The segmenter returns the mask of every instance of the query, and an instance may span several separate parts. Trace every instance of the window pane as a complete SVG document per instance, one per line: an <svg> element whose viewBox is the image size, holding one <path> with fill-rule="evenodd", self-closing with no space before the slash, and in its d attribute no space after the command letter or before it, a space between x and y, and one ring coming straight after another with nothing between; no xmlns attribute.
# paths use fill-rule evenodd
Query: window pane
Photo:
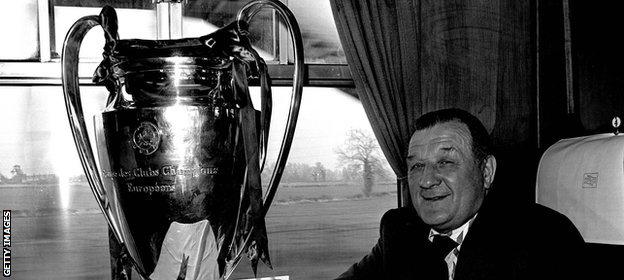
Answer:
<svg viewBox="0 0 624 280"><path fill-rule="evenodd" d="M99 0L84 1L68 0L55 0L53 8L54 14L54 39L56 54L53 56L58 57L62 50L64 40L69 28L81 17L99 14L103 6L108 5L114 7L117 13L119 24L119 35L121 39L156 39L156 15L151 0L135 1L127 1L119 3L121 1ZM80 57L98 61L101 59L104 45L104 36L101 27L94 27L86 36L81 47Z"/></svg>
<svg viewBox="0 0 624 280"><path fill-rule="evenodd" d="M39 49L38 26L37 0L24 0L20 1L0 0L1 7L0 12L0 38L2 38L2 44L0 44L0 60L33 60L37 58Z"/></svg>
<svg viewBox="0 0 624 280"><path fill-rule="evenodd" d="M294 140L284 176L266 220L270 253L275 271L260 265L259 276L288 275L293 279L329 279L336 276L368 252L378 237L378 223L385 210L396 206L396 182L378 148L370 151L382 163L375 166L373 174L362 174L362 162L341 159L340 152L356 145L348 140L349 132L358 131L362 137L373 137L370 126L359 101L346 91L334 88L320 88L306 87ZM3 93L3 102L0 107L0 159L0 206L13 211L14 240L21 241L13 254L14 263L23 265L14 267L13 273L25 279L59 279L110 278L107 226L84 178L67 123L61 87L0 87ZM274 106L266 171L272 168L279 148L290 100L290 87L274 87ZM88 125L92 115L103 109L107 95L103 87L83 87L83 102ZM231 279L249 278L253 276L248 262L244 259ZM373 178L372 191L364 191L364 177ZM254 102L258 102L258 89L253 88ZM268 184L268 172L264 172L263 182Z"/></svg>
<svg viewBox="0 0 624 280"><path fill-rule="evenodd" d="M114 1L84 1L56 0L54 9L55 15L55 38L57 57L61 51L64 38L71 25L82 16L97 15L104 5L110 5L116 9L119 21L119 34L121 39L146 39L155 40L157 36L155 5L150 1L132 1L132 3L118 3ZM238 11L247 1L189 1L184 5L183 30L184 37L199 37L210 33L234 21ZM253 44L266 60L273 60L272 27L271 12L261 12L252 19L251 36ZM81 58L100 59L104 42L102 29L95 28L86 37L83 43L81 51Z"/></svg>
<svg viewBox="0 0 624 280"><path fill-rule="evenodd" d="M65 35L70 26L79 18L86 15L95 15L99 13L101 7L108 4L116 8L119 18L120 38L125 39L139 38L144 39L156 39L156 18L153 4L149 1L132 1L128 3L119 3L115 1L95 0L88 1L64 0L56 0L54 6L55 37L56 51L60 53ZM345 64L346 60L336 29L328 0L320 1L290 0L285 1L296 17L301 29L303 38L306 63L325 64ZM215 0L191 0L184 3L183 37L196 37L208 34L234 21L240 8L250 1L244 0L229 1ZM275 48L273 40L273 14L268 8L255 15L250 24L250 34L252 42L255 47L266 60L274 60ZM100 57L103 40L102 29L96 28L94 32L90 32L84 42L81 56L96 59ZM290 44L290 39L284 36L283 40ZM292 50L290 56L292 61Z"/></svg>
<svg viewBox="0 0 624 280"><path fill-rule="evenodd" d="M341 46L329 3L329 0L318 1L300 0L287 0L283 1L293 12L300 26L304 43L305 63L331 64L346 64L346 59ZM190 0L185 7L185 20L184 30L185 36L193 37L206 34L205 30L211 30L208 26L221 27L235 20L238 10L249 0L227 1L213 0L209 1L199 0ZM251 34L254 45L262 54L264 58L270 60L269 55L273 53L272 30L272 14L269 8L262 11L251 20ZM290 45L290 37L283 38Z"/></svg>
<svg viewBox="0 0 624 280"><path fill-rule="evenodd" d="M185 37L199 37L210 33L235 21L238 12L249 0L224 1L220 0L190 0L184 6L184 11L183 32ZM250 39L254 47L265 60L273 60L274 57L272 13L268 10L262 10L252 18L250 25Z"/></svg>
<svg viewBox="0 0 624 280"><path fill-rule="evenodd" d="M335 64L346 64L346 60L343 48L342 48L331 10L329 0L312 1L306 0L287 0L288 5L295 15L300 26L302 33L304 44L306 63Z"/></svg>
<svg viewBox="0 0 624 280"><path fill-rule="evenodd" d="M12 239L14 243L12 248L13 276L20 279L110 279L110 273L107 226L90 190L81 176L82 168L78 160L67 122L61 87L1 87L3 101L0 105L0 179L0 208L12 210ZM91 111L99 99L106 97L99 88L85 88L85 109Z"/></svg>
<svg viewBox="0 0 624 280"><path fill-rule="evenodd" d="M346 64L346 59L338 35L328 0L318 1L298 0L283 1L294 13L302 33L306 63L331 64ZM239 9L249 2L248 0L228 1L214 0L210 1L198 0L190 0L184 9L185 16L184 35L190 37L198 36L206 34L204 30L211 30L208 26L221 27L235 20ZM262 11L252 19L251 26L252 42L265 59L270 60L270 55L273 54L272 19L270 8ZM284 37L286 41L290 44L290 37Z"/></svg>

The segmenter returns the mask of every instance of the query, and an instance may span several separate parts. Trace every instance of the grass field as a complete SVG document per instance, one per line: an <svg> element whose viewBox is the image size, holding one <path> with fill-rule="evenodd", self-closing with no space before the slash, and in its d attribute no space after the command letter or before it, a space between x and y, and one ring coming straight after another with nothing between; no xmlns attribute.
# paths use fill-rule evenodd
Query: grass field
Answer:
<svg viewBox="0 0 624 280"><path fill-rule="evenodd" d="M377 237L379 219L386 210L396 206L396 193L394 184L375 185L373 197L362 197L359 185L327 184L323 185L291 184L280 188L266 219L271 257L274 268L273 272L260 263L258 276L288 275L293 279L331 279L339 274L369 251ZM110 279L107 232L105 223L87 186L75 185L63 190L55 185L12 188L0 188L0 208L13 210L12 279ZM248 278L254 275L245 259L239 266L231 279Z"/></svg>

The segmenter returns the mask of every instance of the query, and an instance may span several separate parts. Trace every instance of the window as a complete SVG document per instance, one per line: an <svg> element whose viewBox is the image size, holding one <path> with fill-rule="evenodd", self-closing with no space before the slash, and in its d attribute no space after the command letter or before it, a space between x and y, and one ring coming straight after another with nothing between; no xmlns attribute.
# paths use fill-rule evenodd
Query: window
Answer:
<svg viewBox="0 0 624 280"><path fill-rule="evenodd" d="M386 173L377 172L371 194L365 195L360 173L349 170L349 164L341 165L339 151L346 148L348 131L363 131L365 136L373 138L371 129L359 100L348 94L352 89L306 87L292 149L285 172L276 196L266 218L267 229L269 236L269 248L274 268L273 272L260 263L259 276L288 275L293 279L333 279L366 254L378 238L380 220L383 212L397 206L396 179L388 166L381 166ZM275 107L275 128L282 127L283 120L276 116L286 116L288 98L277 98L288 94L289 88L278 88L275 94L278 101ZM245 260L240 263L232 279L249 278L253 276L249 263ZM276 129L269 138L280 139L282 132ZM269 150L269 157L278 151ZM278 145L270 145L275 150ZM380 151L377 156L382 159Z"/></svg>
<svg viewBox="0 0 624 280"><path fill-rule="evenodd" d="M12 1L0 1L1 5L3 5L3 9L0 9L0 25L4 27L13 26L20 26L20 28L0 28L0 38L3 38L3 42L0 46L0 60L33 60L37 58L39 54L38 45L38 39L39 30L37 24L37 0L27 0L18 2ZM26 18L21 15L31 15Z"/></svg>
<svg viewBox="0 0 624 280"><path fill-rule="evenodd" d="M64 37L70 25L81 16L98 14L103 5L109 4L115 7L119 17L120 36L124 39L132 38L155 39L159 31L154 3L150 0L117 1L97 0L25 0L16 5L13 1L0 1L0 34L8 43L0 47L0 208L13 210L13 276L26 279L108 278L110 274L107 226L84 179L67 122L60 80L59 55ZM287 275L294 279L322 279L335 277L368 252L377 238L379 221L385 210L396 206L396 179L385 162L381 165L371 192L363 191L362 175L358 173L357 164L340 158L340 150L346 148L349 131L358 131L368 137L372 137L371 129L355 91L333 21L328 1L284 0L293 11L301 27L304 39L308 77L295 137L284 176L266 220L273 271L260 264L259 276ZM252 22L253 43L268 62L274 85L274 114L269 149L269 163L276 155L288 108L292 67L289 63L292 53L284 28L274 23L275 14L262 11ZM189 37L206 34L232 21L238 10L246 1L188 0L184 6L183 35ZM81 52L80 77L85 115L92 115L102 110L107 94L105 88L91 84L91 76L101 57L103 34L99 28L94 28L85 39ZM247 260L243 260L230 280L253 277ZM257 100L256 88L251 90ZM383 158L380 151L375 151L378 157Z"/></svg>

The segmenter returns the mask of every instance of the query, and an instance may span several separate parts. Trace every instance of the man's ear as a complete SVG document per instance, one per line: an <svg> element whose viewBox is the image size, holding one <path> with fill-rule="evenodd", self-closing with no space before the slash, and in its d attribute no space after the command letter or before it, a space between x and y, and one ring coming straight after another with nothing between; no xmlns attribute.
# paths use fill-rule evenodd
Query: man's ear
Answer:
<svg viewBox="0 0 624 280"><path fill-rule="evenodd" d="M483 179L484 189L489 190L494 180L495 175L497 166L497 162L495 157L492 155L490 155L486 157L483 168L482 173L483 171Z"/></svg>

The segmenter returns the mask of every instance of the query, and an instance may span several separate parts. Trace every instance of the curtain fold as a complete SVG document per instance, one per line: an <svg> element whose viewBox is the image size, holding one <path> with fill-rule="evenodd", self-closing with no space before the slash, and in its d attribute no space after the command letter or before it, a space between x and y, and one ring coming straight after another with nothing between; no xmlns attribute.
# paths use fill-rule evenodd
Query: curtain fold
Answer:
<svg viewBox="0 0 624 280"><path fill-rule="evenodd" d="M348 1L331 0L331 5L341 41L361 100L381 149L397 177L399 203L406 203L409 197L402 193L402 186L407 186L406 176L407 172L405 159L410 138L416 118L421 115L420 70L418 31L418 12L417 2L409 1Z"/></svg>

